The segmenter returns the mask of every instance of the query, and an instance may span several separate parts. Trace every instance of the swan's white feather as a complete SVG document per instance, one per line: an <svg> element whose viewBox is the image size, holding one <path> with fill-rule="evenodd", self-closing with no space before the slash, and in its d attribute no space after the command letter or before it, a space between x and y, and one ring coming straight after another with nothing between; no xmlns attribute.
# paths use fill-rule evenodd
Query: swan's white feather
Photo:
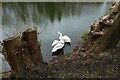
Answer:
<svg viewBox="0 0 120 80"><path fill-rule="evenodd" d="M52 50L52 52L56 52L58 49L62 49L64 47L64 43L67 42L71 42L71 39L67 36L66 35L62 36L62 32L61 34L58 30L58 34L61 35L59 37L60 41L58 40L54 40L52 44L52 46L54 46Z"/></svg>
<svg viewBox="0 0 120 80"><path fill-rule="evenodd" d="M54 40L52 44L52 46L54 46L58 44L59 43L63 43L64 45L64 42L61 38L60 42L59 40Z"/></svg>
<svg viewBox="0 0 120 80"><path fill-rule="evenodd" d="M56 45L59 41L58 40L54 40L52 44L52 46Z"/></svg>
<svg viewBox="0 0 120 80"><path fill-rule="evenodd" d="M71 40L68 36L65 35L61 37L60 35L59 39L64 41L65 42L71 42Z"/></svg>
<svg viewBox="0 0 120 80"><path fill-rule="evenodd" d="M58 43L53 47L52 52L56 52L59 48L60 49L64 47L64 43Z"/></svg>
<svg viewBox="0 0 120 80"><path fill-rule="evenodd" d="M62 33L61 33L58 31L59 36L60 34L59 39L64 41L65 42L71 42L70 36L69 38L67 35L63 35L62 37Z"/></svg>

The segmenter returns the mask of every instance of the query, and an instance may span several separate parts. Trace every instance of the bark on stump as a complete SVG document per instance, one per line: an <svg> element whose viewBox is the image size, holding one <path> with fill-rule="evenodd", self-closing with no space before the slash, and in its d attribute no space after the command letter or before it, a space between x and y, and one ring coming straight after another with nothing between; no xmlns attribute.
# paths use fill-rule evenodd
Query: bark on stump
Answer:
<svg viewBox="0 0 120 80"><path fill-rule="evenodd" d="M35 30L29 29L24 32L23 33L22 38L27 44L27 48L28 46L29 53L31 56L33 60L33 62L37 65L41 65L39 64L43 63L43 61L40 47L39 42L37 40L37 32Z"/></svg>
<svg viewBox="0 0 120 80"><path fill-rule="evenodd" d="M20 58L21 53L20 48L21 50L21 46L20 37L13 37L11 38L5 39L4 42L4 46L6 50L8 59L9 61L9 63L12 69L13 70L17 73L22 72L24 69L23 65L22 61L23 63L21 56Z"/></svg>
<svg viewBox="0 0 120 80"><path fill-rule="evenodd" d="M42 63L43 65L43 61L41 53L39 44L37 40L37 33L36 31L32 29L30 29L26 30L24 33L23 31L22 38L20 36L16 37L14 37L3 40L4 44L4 47L7 53L8 61L13 71L15 71L16 75L17 74L27 71L26 70L34 69L33 68L41 65Z"/></svg>

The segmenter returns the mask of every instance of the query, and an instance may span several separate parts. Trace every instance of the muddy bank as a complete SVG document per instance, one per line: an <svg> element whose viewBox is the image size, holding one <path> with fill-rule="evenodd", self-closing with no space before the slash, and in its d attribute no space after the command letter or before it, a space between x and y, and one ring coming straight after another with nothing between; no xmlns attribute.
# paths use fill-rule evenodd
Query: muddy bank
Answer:
<svg viewBox="0 0 120 80"><path fill-rule="evenodd" d="M91 54L81 52L81 50L79 53L80 48L78 48L72 53L64 55L58 56L60 57L55 58L47 65L37 67L32 70L28 70L27 72L23 73L20 74L15 77L13 77L14 79L25 78L31 79L36 78L118 78L119 76L119 71L118 73L119 68L119 64L120 48L120 40L118 45L117 43L117 47L113 49L110 49L104 52L97 54L99 53L89 53ZM76 53L78 54L75 54Z"/></svg>
<svg viewBox="0 0 120 80"><path fill-rule="evenodd" d="M41 67L36 68L35 70L29 71L23 74L20 74L16 77L19 78L117 78L119 77L118 72L119 58L118 58L120 55L120 41L118 45L116 48L107 50L107 51L97 54L98 53L92 53L88 54L88 53L79 52L80 48L77 49L77 50L70 54L63 55L59 57L52 60L49 64L44 67L41 68ZM77 54L73 54L75 53L77 52Z"/></svg>

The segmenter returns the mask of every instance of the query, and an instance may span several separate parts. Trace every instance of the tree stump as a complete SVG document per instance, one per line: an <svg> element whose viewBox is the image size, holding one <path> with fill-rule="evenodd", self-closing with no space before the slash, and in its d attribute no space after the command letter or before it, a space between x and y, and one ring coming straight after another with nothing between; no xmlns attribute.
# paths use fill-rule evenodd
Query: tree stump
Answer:
<svg viewBox="0 0 120 80"><path fill-rule="evenodd" d="M30 53L29 53L33 59L33 62L37 65L41 65L39 64L43 63L43 61L40 47L39 42L37 40L37 32L35 30L29 29L25 31L25 33L24 31L22 36L23 42L24 40L27 44L28 49Z"/></svg>
<svg viewBox="0 0 120 80"><path fill-rule="evenodd" d="M6 50L7 54L7 55L9 62L10 65L12 70L13 70L17 73L22 72L24 69L23 65L23 61L21 60L23 60L21 56L20 57L21 53L21 50L20 52L21 46L21 42L20 37L14 37L6 39L4 41L4 46Z"/></svg>
<svg viewBox="0 0 120 80"><path fill-rule="evenodd" d="M10 65L12 70L17 74L24 72L27 70L29 70L33 69L33 68L41 65L42 63L43 65L43 61L41 52L39 44L37 40L37 32L34 30L30 28L31 29L29 29L24 32L23 31L22 37L18 36L19 37L14 37L3 40L4 44L4 47L7 53L7 55L8 61Z"/></svg>

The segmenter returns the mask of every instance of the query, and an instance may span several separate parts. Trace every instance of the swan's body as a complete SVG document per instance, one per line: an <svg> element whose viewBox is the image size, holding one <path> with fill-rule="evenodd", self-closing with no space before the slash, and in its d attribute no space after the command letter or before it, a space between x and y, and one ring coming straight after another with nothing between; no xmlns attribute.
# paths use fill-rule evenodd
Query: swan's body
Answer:
<svg viewBox="0 0 120 80"><path fill-rule="evenodd" d="M54 46L52 50L52 52L56 52L58 50L63 48L65 44L65 42L71 42L71 39L67 36L66 35L62 36L62 35L63 34L58 31L59 36L60 34L59 39L61 40L54 40L52 44L52 46Z"/></svg>
<svg viewBox="0 0 120 80"><path fill-rule="evenodd" d="M64 43L64 41L62 40L58 41L60 40L54 40L52 44L52 46L54 46L58 44L59 43Z"/></svg>
<svg viewBox="0 0 120 80"><path fill-rule="evenodd" d="M64 41L65 42L71 42L71 40L68 36L64 35L61 35L63 34L58 31L59 36L60 34L59 39Z"/></svg>
<svg viewBox="0 0 120 80"><path fill-rule="evenodd" d="M65 35L61 37L60 35L59 39L64 41L65 42L71 42L71 40L68 36Z"/></svg>
<svg viewBox="0 0 120 80"><path fill-rule="evenodd" d="M64 41L60 40L62 41L58 41L58 43L56 43L56 46L55 44L52 50L52 52L56 52L59 48L60 49L64 47Z"/></svg>

